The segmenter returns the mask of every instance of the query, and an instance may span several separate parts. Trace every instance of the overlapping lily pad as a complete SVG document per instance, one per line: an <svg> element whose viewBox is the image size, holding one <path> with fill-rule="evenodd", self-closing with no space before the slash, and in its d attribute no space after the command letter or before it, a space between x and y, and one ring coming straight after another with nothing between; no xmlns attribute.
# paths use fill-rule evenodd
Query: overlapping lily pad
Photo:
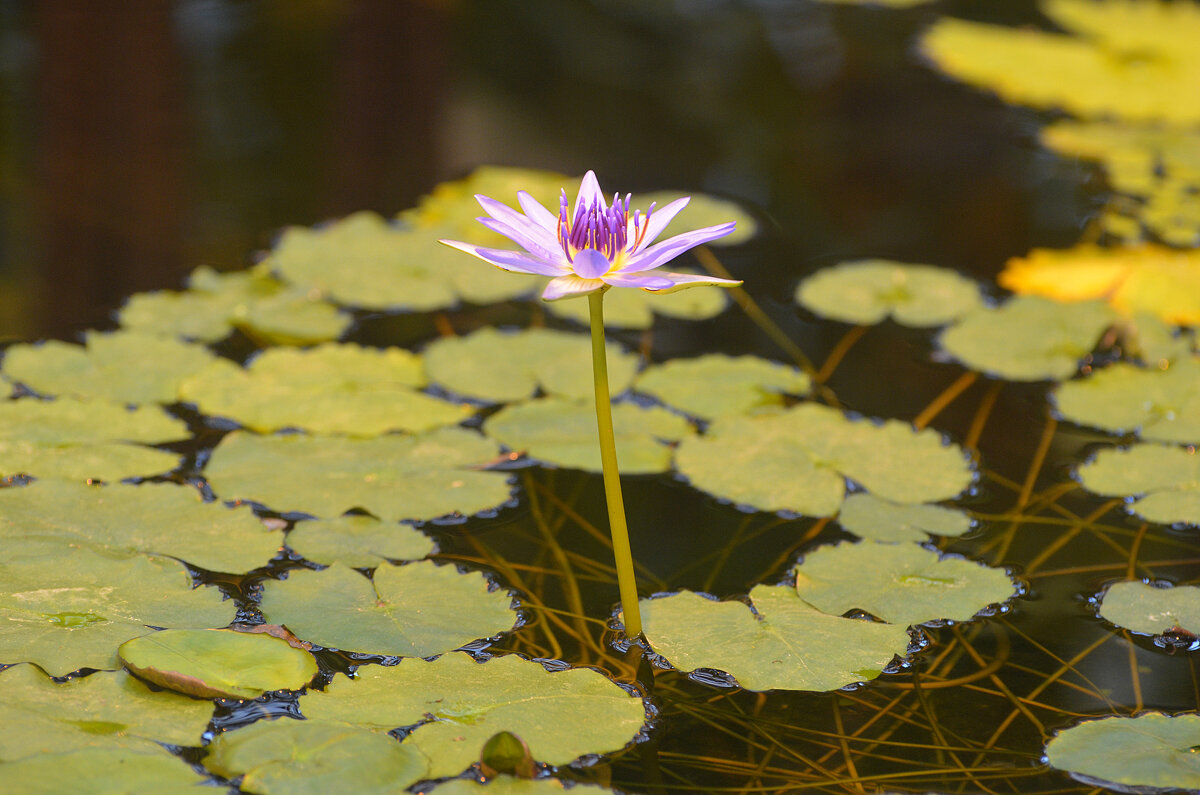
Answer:
<svg viewBox="0 0 1200 795"><path fill-rule="evenodd" d="M563 766L586 754L601 754L620 750L635 739L646 719L644 703L593 669L547 672L540 664L511 655L495 658L481 664L464 654L447 654L433 661L408 659L396 666L360 668L354 681L338 677L322 692L310 692L299 699L302 713L310 719L343 721L366 728L384 730L421 723L404 740L430 758L429 778L457 775L477 760L484 743L498 731L509 731L524 739L536 761Z"/></svg>
<svg viewBox="0 0 1200 795"><path fill-rule="evenodd" d="M206 769L230 780L243 775L239 791L262 794L319 795L335 792L352 792L367 795L389 795L400 792L425 776L428 762L418 750L401 744L387 735L342 724L281 718L259 721L247 727L217 735L204 762Z"/></svg>
<svg viewBox="0 0 1200 795"><path fill-rule="evenodd" d="M65 395L89 399L101 398L123 403L172 403L177 401L179 382L205 367L215 356L205 348L172 338L132 331L119 331L110 333L87 332L83 346L52 340L41 343L13 345L4 352L3 373L9 380L21 383L44 395Z"/></svg>
<svg viewBox="0 0 1200 795"><path fill-rule="evenodd" d="M311 349L276 348L265 351L244 369L226 360L218 360L181 385L181 399L196 403L202 412L232 418L248 428L265 433L286 428L299 428L318 433L372 436L396 430L417 432L462 421L472 410L416 391L425 384L419 355L397 348L377 349L348 344L327 343Z"/></svg>
<svg viewBox="0 0 1200 795"><path fill-rule="evenodd" d="M846 498L838 515L838 523L846 530L864 539L882 542L922 542L927 540L927 534L946 536L960 536L971 528L971 519L962 511L929 504L905 504L881 499L868 493L861 492L850 495Z"/></svg>
<svg viewBox="0 0 1200 795"><path fill-rule="evenodd" d="M1115 716L1086 721L1060 732L1047 743L1046 756L1051 766L1078 775L1127 787L1174 789L1194 791L1200 788L1200 757L1195 750L1200 744L1200 714L1186 714L1175 716L1152 712L1132 717Z"/></svg>
<svg viewBox="0 0 1200 795"><path fill-rule="evenodd" d="M1081 466L1078 472L1080 483L1090 491L1107 496L1129 497L1132 511L1149 521L1170 524L1200 525L1200 456L1193 449L1154 444L1141 444L1123 449L1103 449L1090 461Z"/></svg>
<svg viewBox="0 0 1200 795"><path fill-rule="evenodd" d="M425 352L426 369L430 380L459 395L491 402L508 402L531 397L539 388L547 393L569 398L588 399L593 393L591 345L589 336L539 328L507 333L491 328L484 328L467 336L440 339L431 344ZM638 362L637 357L610 343L606 347L610 390L615 395L625 390L632 381Z"/></svg>
<svg viewBox="0 0 1200 795"><path fill-rule="evenodd" d="M1098 370L1086 378L1061 384L1056 393L1055 400L1059 413L1068 420L1118 433L1136 432L1142 440L1181 443L1200 443L1200 358L1190 357L1175 361L1166 368L1145 368L1119 362Z"/></svg>
<svg viewBox="0 0 1200 795"><path fill-rule="evenodd" d="M284 625L298 637L326 647L374 654L427 657L456 649L474 640L495 636L512 629L516 618L508 592L493 588L485 576L479 572L461 573L452 565L440 566L428 560L400 566L383 565L375 570L372 580L339 563L321 571L294 570L287 579L265 582L261 610L268 621Z"/></svg>
<svg viewBox="0 0 1200 795"><path fill-rule="evenodd" d="M1076 373L1080 360L1091 352L1115 317L1107 306L1093 301L1061 303L1030 295L1015 297L1000 307L980 310L967 316L941 334L941 347L969 368L1013 381L1062 380Z"/></svg>
<svg viewBox="0 0 1200 795"><path fill-rule="evenodd" d="M727 415L714 421L704 436L684 439L676 453L676 467L697 488L732 502L766 511L787 511L816 516L832 516L839 510L845 491L845 477L856 481L881 498L904 503L918 503L952 498L965 489L974 477L970 463L958 446L948 444L933 430L914 431L909 424L891 420L878 424L864 420L851 420L837 410L814 404L800 404L787 410L750 416Z"/></svg>
<svg viewBox="0 0 1200 795"><path fill-rule="evenodd" d="M384 520L429 520L454 514L471 515L500 506L511 497L507 474L474 470L499 455L497 443L462 428L445 428L414 436L389 435L368 439L287 435L266 437L242 432L229 433L215 449L204 472L216 494L224 500L252 500L280 512L303 512L319 518L333 518L358 507Z"/></svg>
<svg viewBox="0 0 1200 795"><path fill-rule="evenodd" d="M6 543L24 543L31 539L57 540L64 544L82 542L120 555L135 552L169 555L205 570L241 573L267 564L283 545L282 533L265 527L246 506L232 510L219 503L206 503L197 489L169 483L100 486L40 480L20 488L0 489L0 538Z"/></svg>
<svg viewBox="0 0 1200 795"><path fill-rule="evenodd" d="M724 311L730 303L724 287L701 286L670 293L655 293L638 289L619 289L607 291L604 298L603 310L606 327L650 329L656 315L686 320L704 320L714 317ZM589 302L580 300L547 301L544 306L551 314L586 325L590 323ZM686 268L672 269L686 274L693 271ZM726 239L722 238L711 242L720 243Z"/></svg>
<svg viewBox="0 0 1200 795"><path fill-rule="evenodd" d="M550 397L504 407L484 423L484 432L508 447L555 466L598 472L602 469L597 437L594 403ZM671 450L665 443L677 441L691 434L691 427L684 418L658 407L644 407L630 403L620 403L612 407L619 468L623 474L642 474L664 472L670 468Z"/></svg>
<svg viewBox="0 0 1200 795"><path fill-rule="evenodd" d="M1017 589L1006 571L956 557L940 557L937 552L911 543L894 544L864 541L823 546L808 554L794 570L797 592L801 598L823 612L839 615L857 608L892 624L910 625L939 620L967 621L991 605L1005 602L1016 595Z"/></svg>
<svg viewBox="0 0 1200 795"><path fill-rule="evenodd" d="M741 601L718 602L688 591L641 601L644 632L653 649L679 670L716 669L730 673L745 689L762 691L774 689L828 691L875 678L895 659L906 655L910 637L905 627L824 614L798 597L794 589L784 586L755 585L749 595L753 610Z"/></svg>
<svg viewBox="0 0 1200 795"><path fill-rule="evenodd" d="M843 263L817 272L800 283L794 296L798 303L819 316L848 323L871 325L890 317L902 325L916 327L940 326L958 319L978 309L982 304L978 283L951 270L927 265L905 264L883 260L865 260Z"/></svg>
<svg viewBox="0 0 1200 795"><path fill-rule="evenodd" d="M383 522L371 516L348 515L331 519L298 521L287 536L287 545L308 560L322 564L340 563L357 568L372 568L390 560L415 560L423 558L436 550L432 540L417 529L392 522Z"/></svg>
<svg viewBox="0 0 1200 795"><path fill-rule="evenodd" d="M812 386L809 377L797 368L752 356L729 356L722 354L709 354L693 358L672 360L648 368L636 379L635 388L691 415L704 419L732 413L749 413L766 407L783 405L785 395L803 395Z"/></svg>
<svg viewBox="0 0 1200 795"><path fill-rule="evenodd" d="M1193 635L1200 635L1200 586L1157 587L1140 581L1114 583L1106 590L1102 597L1099 609L1099 616L1112 623L1135 632L1154 635L1181 631Z"/></svg>
<svg viewBox="0 0 1200 795"><path fill-rule="evenodd" d="M194 792L199 795L213 792L206 777L198 773L185 761L160 747L139 749L98 747L30 757L12 762L0 764L0 775L10 792L18 792L22 795L57 795L67 792L77 795L111 795L116 792L143 795L176 795L181 792Z"/></svg>

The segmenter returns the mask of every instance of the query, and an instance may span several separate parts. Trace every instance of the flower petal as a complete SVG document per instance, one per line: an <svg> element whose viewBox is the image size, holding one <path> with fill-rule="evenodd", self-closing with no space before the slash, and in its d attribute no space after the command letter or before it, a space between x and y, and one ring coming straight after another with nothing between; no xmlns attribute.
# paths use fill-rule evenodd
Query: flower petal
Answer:
<svg viewBox="0 0 1200 795"><path fill-rule="evenodd" d="M735 221L724 224L707 227L681 234L647 248L630 256L625 266L619 270L623 273L631 273L644 271L656 268L696 246L729 234L735 229Z"/></svg>
<svg viewBox="0 0 1200 795"><path fill-rule="evenodd" d="M557 276L565 272L567 268L537 258L523 252L487 248L464 242L443 239L439 242L473 255L497 267L509 271L536 275Z"/></svg>
<svg viewBox="0 0 1200 795"><path fill-rule="evenodd" d="M609 271L612 263L596 249L583 249L576 253L573 260L573 271L582 278L591 280L598 278Z"/></svg>
<svg viewBox="0 0 1200 795"><path fill-rule="evenodd" d="M548 210L530 194L525 191L519 191L517 195L519 204L527 217L532 221L553 234L557 237L558 216Z"/></svg>
<svg viewBox="0 0 1200 795"><path fill-rule="evenodd" d="M557 277L551 280L542 293L542 300L552 301L587 295L606 288L605 283L598 279L584 279L572 274Z"/></svg>
<svg viewBox="0 0 1200 795"><path fill-rule="evenodd" d="M476 219L480 223L487 228L508 238L525 249L539 259L556 264L563 268L567 266L566 256L561 246L556 243L548 248L542 240L527 233L527 228L517 229L504 222L493 218L481 217Z"/></svg>
<svg viewBox="0 0 1200 795"><path fill-rule="evenodd" d="M615 273L601 277L602 281L614 287L629 287L650 290L657 290L668 289L674 286L674 282L664 274L625 274Z"/></svg>
<svg viewBox="0 0 1200 795"><path fill-rule="evenodd" d="M646 231L643 237L641 245L634 251L646 249L658 236L670 222L690 201L690 197L683 197L669 203L661 208L657 208L650 216L646 224Z"/></svg>
<svg viewBox="0 0 1200 795"><path fill-rule="evenodd" d="M596 177L593 171L589 170L583 178L574 204L571 208L572 213L577 213L580 207L590 207L593 203L597 203L601 209L608 208Z"/></svg>
<svg viewBox="0 0 1200 795"><path fill-rule="evenodd" d="M695 286L708 286L731 287L743 284L741 280L724 279L696 274L687 274L668 272L658 272L652 276L660 277L665 281L670 283L670 286L661 288L655 287L642 287L646 289L658 293L669 293ZM639 278L635 275L627 278Z"/></svg>
<svg viewBox="0 0 1200 795"><path fill-rule="evenodd" d="M539 240L541 249L550 249L559 248L556 234L536 223L524 215L500 202L478 193L475 197L485 212L497 221L505 225L525 239ZM505 232L500 233L537 254L536 250L527 246L521 241Z"/></svg>

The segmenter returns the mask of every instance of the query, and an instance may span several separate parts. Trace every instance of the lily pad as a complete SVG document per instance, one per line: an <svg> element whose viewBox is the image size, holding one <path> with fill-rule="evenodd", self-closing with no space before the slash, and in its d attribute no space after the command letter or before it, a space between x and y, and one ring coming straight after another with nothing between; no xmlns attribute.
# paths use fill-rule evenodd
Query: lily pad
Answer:
<svg viewBox="0 0 1200 795"><path fill-rule="evenodd" d="M264 585L261 610L269 622L286 625L295 635L326 647L374 654L426 657L451 651L477 639L492 637L512 629L516 618L508 592L493 588L485 576L480 572L460 573L453 565L440 566L429 560L399 566L383 565L376 569L372 580L339 563L321 571L293 570L286 580L268 580Z"/></svg>
<svg viewBox="0 0 1200 795"><path fill-rule="evenodd" d="M173 795L194 790L198 795L213 792L206 777L198 773L186 762L160 747L132 749L114 747L110 748L85 748L63 753L46 754L0 764L0 775L8 791L25 795L57 795L67 792L77 795L113 795L117 793L135 793L139 795Z"/></svg>
<svg viewBox="0 0 1200 795"><path fill-rule="evenodd" d="M976 282L949 269L926 265L914 265L874 259L844 263L820 270L800 283L796 291L795 300L814 314L842 322L865 325L876 324L890 317L903 326L932 327L948 324L982 307L980 289Z"/></svg>
<svg viewBox="0 0 1200 795"><path fill-rule="evenodd" d="M425 350L426 370L431 380L457 394L490 402L510 402L530 397L540 388L551 395L588 400L594 393L590 336L539 328L507 333L491 328L484 328L467 336L438 339ZM606 347L610 390L614 395L624 391L632 383L639 359L610 342Z"/></svg>
<svg viewBox="0 0 1200 795"><path fill-rule="evenodd" d="M1056 393L1055 400L1059 412L1065 419L1117 433L1136 432L1141 439L1148 441L1187 443L1200 442L1200 358L1191 357L1175 361L1165 368L1143 368L1119 362L1095 371L1086 378L1061 384Z"/></svg>
<svg viewBox="0 0 1200 795"><path fill-rule="evenodd" d="M1078 478L1088 491L1107 496L1138 497L1131 501L1130 510L1149 521L1170 524L1200 525L1200 458L1193 449L1153 444L1139 444L1126 449L1103 449L1091 460L1078 469Z"/></svg>
<svg viewBox="0 0 1200 795"><path fill-rule="evenodd" d="M1103 594L1099 609L1099 616L1118 626L1143 634L1156 635L1181 630L1192 635L1200 635L1200 586L1157 587L1139 581L1114 583Z"/></svg>
<svg viewBox="0 0 1200 795"><path fill-rule="evenodd" d="M500 454L497 443L462 428L445 428L414 436L390 435L367 439L290 435L265 437L243 432L229 433L214 450L205 471L212 488L222 499L255 501L281 512L304 512L316 517L332 518L358 507L384 520L429 520L454 514L471 515L500 506L511 497L507 473L473 470Z"/></svg>
<svg viewBox="0 0 1200 795"><path fill-rule="evenodd" d="M415 528L391 522L383 522L371 516L349 515L331 519L298 521L287 537L287 545L308 560L322 564L340 563L357 568L373 568L389 560L418 560L434 552L436 548L432 540Z"/></svg>
<svg viewBox="0 0 1200 795"><path fill-rule="evenodd" d="M119 331L110 333L89 332L85 335L86 347L52 340L41 343L13 345L4 352L3 373L9 380L21 383L40 393L48 395L66 395L88 399L102 398L121 403L173 403L177 401L180 381L204 368L215 356L205 348L167 337L132 331Z"/></svg>
<svg viewBox="0 0 1200 795"><path fill-rule="evenodd" d="M194 566L213 571L241 573L267 564L283 545L282 533L265 527L247 507L230 509L218 503L206 503L197 489L169 483L100 486L40 480L20 488L0 489L0 538L9 543L23 543L30 539L55 539L64 544L80 542L118 554L151 553L176 557Z"/></svg>
<svg viewBox="0 0 1200 795"><path fill-rule="evenodd" d="M823 546L807 554L795 570L797 592L801 598L823 612L839 615L854 609L862 610L890 623L908 625L940 620L967 621L989 606L1007 601L1017 595L1017 589L1006 571L956 557L940 557L937 552L911 543L892 544L864 541Z"/></svg>
<svg viewBox="0 0 1200 795"><path fill-rule="evenodd" d="M414 432L457 423L469 416L472 410L416 391L425 384L419 356L399 348L378 349L349 344L328 343L309 349L275 348L262 352L246 369L220 359L181 385L181 399L198 404L200 411L234 419L244 426L263 433L288 428L299 428L316 433L373 436L396 430Z"/></svg>
<svg viewBox="0 0 1200 795"><path fill-rule="evenodd" d="M730 673L743 688L758 691L778 689L817 691L829 691L875 678L896 658L906 656L910 636L904 627L824 614L797 597L795 590L785 586L758 585L749 594L753 609L740 601L719 602L688 591L640 601L645 634L653 649L679 670L716 669Z"/></svg>
<svg viewBox="0 0 1200 795"><path fill-rule="evenodd" d="M62 676L81 668L114 669L120 666L115 649L123 642L152 632L151 627L193 626L225 626L235 615L236 605L214 588L193 589L190 575L179 561L147 556L118 557L60 543L32 541L0 553L0 660L7 663L34 662L53 676Z"/></svg>
<svg viewBox="0 0 1200 795"><path fill-rule="evenodd" d="M655 315L687 320L705 320L716 316L727 308L729 301L725 288L701 286L670 293L654 293L638 289L618 289L608 291L604 297L604 319L606 327L648 329L652 327ZM548 301L543 305L551 314L586 325L590 324L589 301ZM695 271L680 267L676 272L687 273ZM712 244L724 242L724 237L712 242Z"/></svg>
<svg viewBox="0 0 1200 795"><path fill-rule="evenodd" d="M752 356L729 356L721 354L709 354L689 359L676 359L647 368L636 380L634 389L654 396L667 404L699 418L710 419L723 414L748 413L770 406L781 406L784 401L783 395L803 395L812 387L809 377L797 368Z"/></svg>
<svg viewBox="0 0 1200 795"><path fill-rule="evenodd" d="M597 793L614 793L612 789L590 785L574 783L568 790L561 780L552 778L527 779L501 775L484 782L472 778L464 779L460 778L448 780L431 790L439 795L540 795L566 792L595 795Z"/></svg>
<svg viewBox="0 0 1200 795"><path fill-rule="evenodd" d="M1062 380L1076 373L1080 360L1091 352L1115 316L1106 305L1091 301L1060 303L1036 296L1017 296L998 308L981 310L967 316L941 334L941 347L971 369L1016 381Z"/></svg>
<svg viewBox="0 0 1200 795"><path fill-rule="evenodd" d="M324 795L335 792L387 795L401 792L426 775L427 761L419 751L399 743L389 736L346 725L280 718L273 720L260 720L247 727L217 735L204 762L206 769L229 780L243 775L238 791L268 795Z"/></svg>
<svg viewBox="0 0 1200 795"><path fill-rule="evenodd" d="M429 661L410 658L393 667L360 667L355 680L338 677L322 692L310 692L300 698L300 709L309 719L343 721L370 729L385 730L418 724L403 743L421 751L430 759L430 779L456 775L478 760L483 745L497 732L509 731L524 739L536 761L563 766L585 755L618 751L630 743L642 729L647 716L642 700L619 687L596 670L580 668L551 673L537 663L512 655L477 663L466 654L454 653Z"/></svg>
<svg viewBox="0 0 1200 795"><path fill-rule="evenodd" d="M847 531L864 539L882 542L922 542L927 540L927 534L946 536L959 536L971 529L971 519L962 511L929 504L904 504L878 498L870 494L860 492L847 496L837 517L839 524Z"/></svg>
<svg viewBox="0 0 1200 795"><path fill-rule="evenodd" d="M736 223L735 232L707 244L720 247L738 245L752 239L758 232L758 223L741 205L733 201L704 194L668 190L633 195L629 208L648 209L651 203L656 203L659 209L681 197L690 197L688 204L665 228L659 238L664 240L672 236L732 221Z"/></svg>
<svg viewBox="0 0 1200 795"><path fill-rule="evenodd" d="M487 420L483 428L485 433L508 447L555 466L599 472L602 468L597 438L596 414L593 403L550 397L505 407ZM623 474L642 474L664 472L670 469L671 449L663 443L677 441L691 433L690 424L683 418L659 407L643 407L629 403L619 403L612 407L619 468Z"/></svg>
<svg viewBox="0 0 1200 795"><path fill-rule="evenodd" d="M1200 715L1190 714L1171 716L1160 713L1147 713L1133 717L1115 716L1086 721L1060 732L1047 743L1046 756L1051 766L1075 774L1127 787L1145 787L1200 790L1200 759L1194 749L1200 745Z"/></svg>
<svg viewBox="0 0 1200 795"><path fill-rule="evenodd" d="M766 511L788 511L816 516L832 516L839 510L845 491L844 477L853 479L881 498L908 504L953 498L974 479L971 466L960 448L947 443L933 430L914 431L910 425L892 419L881 424L847 419L840 411L815 404L800 404L787 410L749 416L729 415L717 418L704 436L684 439L676 453L676 465L695 487L733 502Z"/></svg>
<svg viewBox="0 0 1200 795"><path fill-rule="evenodd" d="M115 747L158 750L157 742L198 747L213 713L213 704L166 692L154 691L124 671L98 672L59 683L29 664L19 664L0 672L0 688L5 693L0 709L0 721L22 730L0 733L0 759L5 761L44 754L65 752L90 747Z"/></svg>
<svg viewBox="0 0 1200 795"><path fill-rule="evenodd" d="M282 690L297 690L305 686L317 673L317 662L307 650L293 647L285 640L266 634L217 629L167 629L127 641L119 647L118 654L125 667L143 679L159 686L200 698L254 699L269 691Z"/></svg>

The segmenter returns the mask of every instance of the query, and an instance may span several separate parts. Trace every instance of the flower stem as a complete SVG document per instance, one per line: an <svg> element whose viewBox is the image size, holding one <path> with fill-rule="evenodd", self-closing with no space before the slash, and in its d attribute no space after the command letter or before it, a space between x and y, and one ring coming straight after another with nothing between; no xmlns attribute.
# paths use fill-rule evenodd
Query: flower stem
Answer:
<svg viewBox="0 0 1200 795"><path fill-rule="evenodd" d="M597 422L606 497L620 596L627 636L632 639L641 634L642 629L635 574L622 496L613 427L607 368L602 300L605 290L589 293L590 322Z"/></svg>

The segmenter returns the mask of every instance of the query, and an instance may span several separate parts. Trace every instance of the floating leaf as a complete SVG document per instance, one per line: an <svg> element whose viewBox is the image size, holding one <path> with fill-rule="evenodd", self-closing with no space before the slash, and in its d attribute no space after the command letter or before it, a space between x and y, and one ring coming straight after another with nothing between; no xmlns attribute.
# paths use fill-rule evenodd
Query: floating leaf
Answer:
<svg viewBox="0 0 1200 795"><path fill-rule="evenodd" d="M525 191L551 211L558 206L560 190L579 184L580 179L549 171L531 169L486 165L477 168L464 179L439 183L430 194L422 197L417 207L401 214L401 219L414 227L448 232L441 236L491 247L504 247L511 244L510 240L478 224L480 206L475 198L478 193L511 204L515 209L518 191Z"/></svg>
<svg viewBox="0 0 1200 795"><path fill-rule="evenodd" d="M427 761L420 752L399 743L389 736L346 725L279 718L258 721L247 727L217 734L204 761L205 768L229 780L244 775L238 791L263 794L320 795L335 792L388 795L401 792L426 775Z"/></svg>
<svg viewBox="0 0 1200 795"><path fill-rule="evenodd" d="M310 520L298 522L288 534L287 545L308 560L322 564L342 563L354 568L373 568L388 560L415 560L423 558L435 551L435 543L417 529L392 522L383 522L371 516L348 515L326 520Z"/></svg>
<svg viewBox="0 0 1200 795"><path fill-rule="evenodd" d="M151 632L150 627L195 626L224 626L233 618L237 607L214 588L193 589L190 576L182 564L170 559L141 556L119 558L60 543L29 541L0 553L0 660L7 663L34 662L52 675L61 676L81 668L112 669L119 667L115 648L125 641Z"/></svg>
<svg viewBox="0 0 1200 795"><path fill-rule="evenodd" d="M735 232L708 244L716 246L729 246L738 245L754 237L758 230L758 222L736 202L703 194L667 190L634 195L631 199L630 208L648 209L651 203L656 203L659 209L679 198L690 197L688 204L665 228L658 239L662 240L698 229L730 222L736 222Z"/></svg>
<svg viewBox="0 0 1200 795"><path fill-rule="evenodd" d="M1180 630L1193 635L1200 635L1200 586L1157 587L1139 581L1114 583L1103 594L1099 609L1099 616L1116 625L1139 633L1157 635Z"/></svg>
<svg viewBox="0 0 1200 795"><path fill-rule="evenodd" d="M719 602L688 591L641 601L645 636L653 648L679 670L716 669L730 673L746 689L760 691L774 689L828 691L877 677L897 657L905 657L910 637L904 627L824 614L798 598L794 590L786 586L758 585L749 592L753 611L742 601Z"/></svg>
<svg viewBox="0 0 1200 795"><path fill-rule="evenodd" d="M961 511L936 505L922 504L903 504L881 499L870 494L860 492L847 496L837 517L839 524L846 530L864 539L882 542L924 542L928 534L946 536L960 536L971 528L971 519Z"/></svg>
<svg viewBox="0 0 1200 795"><path fill-rule="evenodd" d="M1119 362L1095 371L1086 378L1061 384L1055 395L1056 408L1064 418L1083 425L1097 427L1116 433L1136 432L1142 440L1185 443L1200 442L1200 358L1191 357L1173 362L1168 367L1150 369Z"/></svg>
<svg viewBox="0 0 1200 795"><path fill-rule="evenodd" d="M242 432L229 433L214 450L206 468L206 476L215 492L223 499L256 501L280 512L303 512L317 517L332 518L358 507L386 520L429 520L453 514L470 515L498 507L511 497L507 474L471 470L500 454L496 443L464 428L445 428L414 436L387 435L370 439L354 439L292 435L263 437Z"/></svg>
<svg viewBox="0 0 1200 795"><path fill-rule="evenodd" d="M575 783L568 790L561 780L552 778L532 779L515 778L511 776L502 775L483 783L472 778L465 779L461 778L451 779L439 785L431 791L443 795L544 795L548 793L561 793L565 792L595 795L595 793L611 793L615 791L601 787Z"/></svg>
<svg viewBox="0 0 1200 795"><path fill-rule="evenodd" d="M317 673L317 663L309 652L292 646L285 640L266 634L258 634L219 629L167 629L127 641L117 649L121 661L131 672L158 686L201 698L255 699L267 691L297 690L305 686Z"/></svg>
<svg viewBox="0 0 1200 795"><path fill-rule="evenodd" d="M948 269L925 265L911 265L882 260L865 260L843 263L819 271L801 282L796 291L795 301L819 316L848 323L867 325L879 323L890 316L901 325L916 327L940 326L958 319L978 309L982 304L979 286L974 281Z"/></svg>
<svg viewBox="0 0 1200 795"><path fill-rule="evenodd" d="M445 653L478 639L491 637L512 629L516 616L511 607L511 596L503 590L492 590L489 581L480 572L461 573L453 566L440 566L428 560L400 566L381 565L370 579L339 563L321 571L293 570L286 580L272 580L265 582L261 610L269 622L285 625L297 636L326 647L376 654L424 657Z"/></svg>
<svg viewBox="0 0 1200 795"><path fill-rule="evenodd" d="M1128 787L1147 787L1192 790L1200 789L1200 757L1195 750L1200 744L1200 715L1190 714L1171 716L1160 713L1146 713L1133 717L1107 717L1086 721L1061 731L1046 744L1046 756L1051 766L1077 775Z"/></svg>
<svg viewBox="0 0 1200 795"><path fill-rule="evenodd" d="M1108 307L1096 302L1060 303L1036 296L1017 296L998 308L981 310L969 315L941 335L940 344L945 350L969 368L1014 381L1061 380L1075 374L1082 358L1090 353L1114 318Z"/></svg>
<svg viewBox="0 0 1200 795"><path fill-rule="evenodd" d="M908 625L940 620L968 621L988 606L1005 602L1016 595L1017 589L1006 571L956 557L939 557L938 552L910 543L893 544L865 541L822 546L807 554L795 571L799 597L825 613L839 615L854 609L862 610L890 623Z"/></svg>
<svg viewBox="0 0 1200 795"><path fill-rule="evenodd" d="M431 344L425 352L426 370L431 380L457 394L492 402L509 402L531 397L539 387L548 393L564 397L586 399L593 395L590 337L586 335L536 328L506 334L491 328L484 328L465 337L442 338ZM637 367L637 357L610 343L606 345L610 390L614 394L624 391L631 383Z"/></svg>
<svg viewBox="0 0 1200 795"><path fill-rule="evenodd" d="M597 437L595 404L550 397L505 407L488 419L483 428L485 433L508 447L555 466L598 472L602 469ZM612 407L619 468L626 475L664 472L670 469L671 449L662 442L677 441L691 433L691 427L684 418L658 407L643 407L629 403L619 403Z"/></svg>
<svg viewBox="0 0 1200 795"><path fill-rule="evenodd" d="M725 310L729 303L725 288L701 286L670 293L657 293L636 289L609 290L605 295L603 310L606 327L648 329L653 325L655 315L687 320L705 320L716 316ZM564 300L544 303L550 314L586 325L590 323L589 302ZM691 273L696 271L680 267L676 272ZM727 238L718 238L713 244L726 242Z"/></svg>
<svg viewBox="0 0 1200 795"><path fill-rule="evenodd" d="M642 700L619 687L596 670L580 668L548 673L540 664L511 655L476 663L469 655L454 653L431 661L408 659L393 667L360 667L354 680L338 677L322 692L310 692L300 698L300 710L311 720L336 720L376 730L418 724L403 744L417 748L430 759L430 779L456 775L478 760L481 748L498 731L509 731L524 739L536 761L563 766L584 755L614 752L627 746L642 729L646 716Z"/></svg>
<svg viewBox="0 0 1200 795"><path fill-rule="evenodd" d="M1080 467L1078 474L1080 482L1088 490L1101 495L1128 497L1142 495L1131 503L1131 511L1150 521L1167 524L1180 523L1200 526L1200 458L1193 449L1153 444L1139 444L1126 449L1102 449L1092 460Z"/></svg>
<svg viewBox="0 0 1200 795"><path fill-rule="evenodd" d="M723 414L752 412L763 407L783 405L783 394L798 395L806 394L811 386L810 378L797 368L752 356L729 356L721 354L710 354L688 359L675 359L647 368L636 380L635 389L653 395L667 404L699 418L710 419Z"/></svg>
<svg viewBox="0 0 1200 795"><path fill-rule="evenodd" d="M111 795L115 793L135 793L139 795L176 795L181 792L194 792L199 795L213 792L206 777L198 773L185 761L160 747L139 749L97 747L36 756L0 765L0 775L8 791L25 795L58 795L69 792L75 795Z"/></svg>
<svg viewBox="0 0 1200 795"><path fill-rule="evenodd" d="M971 483L974 473L959 447L948 444L933 430L914 431L909 424L891 420L879 424L848 419L839 411L815 404L800 404L787 410L750 416L727 415L714 421L704 436L684 439L676 453L676 465L695 487L719 497L766 511L789 511L816 516L832 516L839 510L845 490L844 476L853 479L881 498L907 503L953 498Z"/></svg>
<svg viewBox="0 0 1200 795"><path fill-rule="evenodd" d="M123 403L177 402L179 382L207 365L215 356L205 348L173 339L134 331L119 331L105 334L90 331L85 335L86 347L53 340L33 345L25 344L15 345L4 351L3 372L9 380L21 383L40 393L48 395L66 395L88 399L102 398Z"/></svg>
<svg viewBox="0 0 1200 795"><path fill-rule="evenodd" d="M0 538L10 543L33 539L55 539L64 544L82 542L119 554L152 553L179 558L194 566L213 571L241 573L267 564L283 545L282 533L266 528L247 507L232 510L218 503L206 503L197 489L169 483L100 486L40 480L20 488L0 489Z"/></svg>
<svg viewBox="0 0 1200 795"><path fill-rule="evenodd" d="M416 432L461 422L472 410L416 391L425 384L419 356L399 348L376 349L350 344L327 343L307 350L279 348L265 350L244 369L226 360L216 361L181 386L181 399L196 403L202 412L231 418L251 429L265 433L286 428L300 428L316 433L373 436L396 430Z"/></svg>

